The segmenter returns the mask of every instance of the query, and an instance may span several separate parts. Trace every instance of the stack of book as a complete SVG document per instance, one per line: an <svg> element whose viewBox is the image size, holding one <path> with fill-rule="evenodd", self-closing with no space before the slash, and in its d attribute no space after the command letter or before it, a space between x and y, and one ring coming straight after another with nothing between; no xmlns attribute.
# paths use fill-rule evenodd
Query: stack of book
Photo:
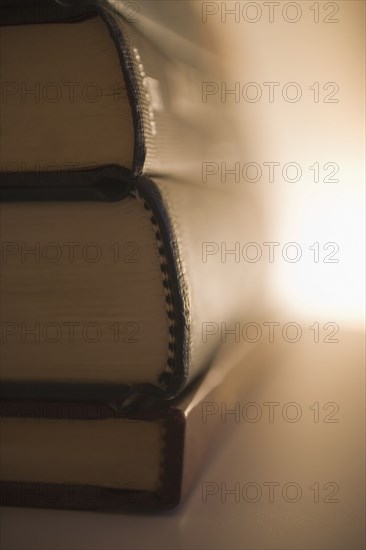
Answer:
<svg viewBox="0 0 366 550"><path fill-rule="evenodd" d="M176 505L187 490L221 421L214 404L237 393L245 382L242 360L220 357L219 348L254 297L255 276L240 256L239 241L251 242L256 210L232 177L223 183L219 159L238 159L235 125L227 105L213 106L201 92L222 78L207 34L189 2L156 2L23 0L1 1L1 227L1 495L3 504L88 508L120 507L129 504L169 507Z"/></svg>

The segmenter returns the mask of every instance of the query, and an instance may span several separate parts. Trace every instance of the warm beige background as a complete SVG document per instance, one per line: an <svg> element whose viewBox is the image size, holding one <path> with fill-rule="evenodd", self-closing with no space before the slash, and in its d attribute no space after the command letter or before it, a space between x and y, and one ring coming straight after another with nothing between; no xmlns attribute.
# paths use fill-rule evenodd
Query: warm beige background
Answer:
<svg viewBox="0 0 366 550"><path fill-rule="evenodd" d="M331 15L333 7L326 2L318 2L320 23L314 24L314 12L309 9L315 2L301 0L302 18L295 24L287 23L281 14L288 2L281 1L274 13L274 23L269 23L265 2L254 2L262 8L262 18L257 23L249 24L241 17L237 24L234 16L227 15L219 8L217 15L207 16L207 28L219 32L225 53L228 74L227 88L232 89L236 83L256 82L262 86L263 98L256 103L241 102L233 105L241 125L244 147L240 163L253 162L277 162L283 165L289 162L296 162L302 167L303 177L298 183L288 183L277 177L274 183L268 183L264 166L261 182L243 184L256 191L267 213L267 240L284 243L294 241L303 244L338 242L340 249L340 265L316 265L311 261L290 264L282 262L268 266L271 298L281 307L296 314L300 311L310 318L316 315L328 320L330 315L346 320L355 325L362 320L363 270L364 177L365 121L364 97L365 93L365 3L361 0L347 0L331 3L339 7L339 13L333 16L339 23L323 23L324 18ZM333 162L339 164L339 184L313 183L313 173L307 168L315 163ZM335 97L340 103L313 103L313 92L308 88L318 81L321 87L328 82L338 83L339 91ZM290 81L301 85L303 96L297 104L283 101L281 94L282 86ZM274 104L267 102L268 90L263 82L279 82L281 86L276 87ZM248 17L254 18L256 12L253 7L248 13ZM227 7L232 9L236 2L226 2ZM288 15L293 18L295 12L289 8ZM201 2L193 3L201 12ZM241 1L241 9L249 3Z"/></svg>
<svg viewBox="0 0 366 550"><path fill-rule="evenodd" d="M143 515L129 515L26 509L2 509L1 549L66 550L168 549L217 550L249 549L262 550L363 550L365 521L364 498L364 457L363 402L364 396L362 360L363 340L361 336L344 332L340 344L311 344L307 337L302 344L267 344L268 358L249 380L247 390L239 409L251 402L262 412L262 418L253 424L244 419L254 416L254 409L250 407L237 423L233 415L223 416L229 427L235 427L232 436L220 441L210 461L204 468L192 492L183 504L175 510L161 514ZM230 490L239 482L240 491L247 482L259 485L263 492L254 504L240 497L239 501L219 490L222 482ZM288 503L282 496L284 484L297 482L299 502ZM328 483L337 484L339 491L334 497L338 502L323 502L336 485L323 487ZM219 491L205 500L203 495L208 482ZM321 502L314 502L314 493L309 487L319 482ZM273 422L269 422L268 402L276 403ZM269 498L268 482L277 483L272 503ZM314 421L314 402L320 405L319 423ZM298 422L290 422L295 416L295 408L287 403L296 403ZM218 404L234 410L235 403ZM248 491L248 499L256 497L253 489ZM325 403L335 403L339 410L333 405L324 411ZM294 490L289 489L288 498L295 498Z"/></svg>
<svg viewBox="0 0 366 550"><path fill-rule="evenodd" d="M340 22L336 24L312 23L309 8L313 3L300 0L305 17L292 26L279 18L272 24L262 21L255 24L229 22L222 24L218 15L207 23L207 28L216 28L223 42L230 82L297 81L306 88L315 82L336 82L340 85L339 104L312 103L310 94L297 104L282 102L235 105L244 138L243 162L297 162L306 168L316 162L336 162L341 166L340 182L336 184L315 184L305 177L298 184L261 182L256 192L267 214L266 241L296 241L302 244L339 242L339 264L315 264L310 260L292 264L278 262L267 266L268 273L267 316L261 320L294 321L302 324L304 336L300 344L284 344L279 340L273 345L272 358L248 387L245 402L297 402L303 410L303 418L298 424L281 421L238 424L233 438L222 444L203 473L189 499L176 511L156 516L131 516L32 510L3 509L2 514L2 548L6 550L35 549L92 550L172 548L176 549L329 550L360 550L365 547L364 532L364 372L363 339L358 332L363 314L363 266L364 90L364 1L338 1ZM227 484L272 481L283 483L295 481L301 485L304 494L299 502L291 504L278 497L272 504L264 495L258 503L234 502L233 496L221 504L219 494L202 503L202 482ZM313 344L308 327L315 322L336 322L340 327L338 344ZM314 503L308 487L315 482L336 482L340 488L338 503ZM338 423L313 422L309 407L315 402L339 405ZM200 11L201 1L194 4Z"/></svg>

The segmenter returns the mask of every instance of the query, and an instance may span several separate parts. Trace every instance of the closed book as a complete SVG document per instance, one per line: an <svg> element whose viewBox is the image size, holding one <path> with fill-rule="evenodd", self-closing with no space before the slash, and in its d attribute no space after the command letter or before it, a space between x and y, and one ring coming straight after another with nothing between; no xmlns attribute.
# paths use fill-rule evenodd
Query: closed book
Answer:
<svg viewBox="0 0 366 550"><path fill-rule="evenodd" d="M198 182L203 162L235 155L236 124L230 118L230 102L221 103L218 109L209 99L212 93L218 96L218 83L224 78L215 46L215 42L190 2L140 1L134 3L110 0L87 1L27 0L3 0L0 20L2 101L1 131L3 138L1 164L1 184L5 187L66 186L93 186L94 180L89 171L105 165L113 169L124 168L123 174L126 178L143 174L176 175L195 173Z"/></svg>
<svg viewBox="0 0 366 550"><path fill-rule="evenodd" d="M216 359L211 369L178 398L170 403L144 401L138 413L120 411L116 403L88 402L66 402L7 400L1 401L1 504L8 505L83 509L168 508L177 505L188 492L202 467L218 450L218 445L225 442L224 436L236 422L229 422L233 408L239 406L251 377L261 363L257 346L234 345L225 347Z"/></svg>
<svg viewBox="0 0 366 550"><path fill-rule="evenodd" d="M257 241L261 215L249 191L237 182L238 161L220 171L218 159L236 155L236 132L226 103L215 109L201 91L218 69L207 34L190 2L151 2L135 2L136 13L131 13L131 3L101 0L90 2L44 0L3 1L1 14L2 146L0 225L1 239L1 350L3 395L8 397L67 398L85 399L112 394L126 404L140 394L164 398L173 398L208 367L227 331L234 331L256 301L260 285L261 251Z"/></svg>

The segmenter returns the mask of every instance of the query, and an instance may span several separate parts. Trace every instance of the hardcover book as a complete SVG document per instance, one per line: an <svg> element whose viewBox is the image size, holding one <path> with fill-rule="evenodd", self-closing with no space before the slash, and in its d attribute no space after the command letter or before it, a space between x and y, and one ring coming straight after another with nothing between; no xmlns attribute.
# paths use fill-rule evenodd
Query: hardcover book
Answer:
<svg viewBox="0 0 366 550"><path fill-rule="evenodd" d="M233 174L223 181L212 160L236 155L235 128L227 106L214 110L203 100L202 87L217 68L208 40L187 2L153 2L136 2L138 9L132 18L125 2L60 2L48 0L8 1L1 2L1 69L3 101L0 226L1 234L1 350L3 395L9 398L86 398L112 394L126 405L141 394L172 399L208 367L223 338L258 300L260 260L256 243L260 215L249 191L244 192ZM201 176L207 162L214 176L208 182ZM178 25L181 17L191 21L191 25Z"/></svg>
<svg viewBox="0 0 366 550"><path fill-rule="evenodd" d="M63 402L10 400L1 402L1 419L2 445L0 458L1 470L1 504L6 505L83 509L172 508L185 496L217 443L224 441L223 436L236 422L228 423L223 411L238 404L261 362L258 346L252 345L234 345L224 347L216 358L211 369L179 397L170 403L145 401L138 413L121 412L116 403L88 402Z"/></svg>
<svg viewBox="0 0 366 550"><path fill-rule="evenodd" d="M235 144L235 124L229 118L231 111L228 105L222 104L218 110L207 99L206 88L222 77L219 58L215 53L214 40L207 32L189 2L141 1L135 2L113 1L3 0L0 31L1 49L2 111L1 130L4 137L1 162L2 184L6 186L62 185L93 185L93 178L82 178L83 171L102 166L126 168L126 178L143 174L170 174L175 176L195 172L199 182L202 162L231 154Z"/></svg>

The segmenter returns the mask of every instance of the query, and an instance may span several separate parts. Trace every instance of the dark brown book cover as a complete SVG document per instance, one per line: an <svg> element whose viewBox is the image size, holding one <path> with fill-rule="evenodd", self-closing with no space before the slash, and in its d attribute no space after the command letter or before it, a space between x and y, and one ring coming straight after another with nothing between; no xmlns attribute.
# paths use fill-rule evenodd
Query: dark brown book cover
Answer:
<svg viewBox="0 0 366 550"><path fill-rule="evenodd" d="M71 485L52 483L26 483L19 480L7 481L1 480L1 505L101 510L112 509L152 509L171 508L177 505L188 492L198 473L212 454L215 441L224 441L223 437L229 428L229 423L224 422L220 413L221 404L233 404L242 397L258 362L259 355L257 346L236 344L231 346L225 346L208 372L198 380L179 398L169 403L144 403L144 409L139 408L139 413L131 411L128 418L132 420L152 421L158 419L163 419L165 436L163 446L160 489L156 492L138 490L138 480L131 482L131 490L114 490L95 486ZM81 419L89 423L95 420L126 418L126 410L121 413L113 406L100 403L51 403L53 402L2 400L1 405L2 420L13 417L60 419ZM86 463L85 468L93 468L92 459ZM25 448L22 460L27 460L27 449Z"/></svg>

